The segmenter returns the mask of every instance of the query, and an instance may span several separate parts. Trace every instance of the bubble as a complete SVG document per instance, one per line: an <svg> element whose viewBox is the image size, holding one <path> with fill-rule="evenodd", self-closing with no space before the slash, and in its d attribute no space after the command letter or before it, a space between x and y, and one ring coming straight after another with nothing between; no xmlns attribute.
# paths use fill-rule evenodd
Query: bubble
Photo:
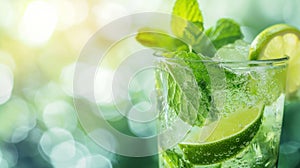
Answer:
<svg viewBox="0 0 300 168"><path fill-rule="evenodd" d="M105 97L108 90L109 91L111 90L108 88L103 89L102 91L106 91L102 93L101 94L101 90L97 93L97 87L99 86L97 82L97 76L94 77L95 72L97 68L96 66L92 66L88 64L80 62L77 62L76 65L76 71L80 70L76 76L74 76L74 82L75 80L82 81L88 81L89 78L93 78L95 83L93 86L93 83L81 82L73 86L77 86L73 89L77 91L75 92L73 96L75 97L82 98L86 99L92 102L98 102L98 96L103 99L104 97L105 101L107 98ZM110 81L109 80L105 78L103 79L101 79L101 81L106 83ZM108 86L110 85L105 85ZM91 88L94 87L96 88Z"/></svg>
<svg viewBox="0 0 300 168"><path fill-rule="evenodd" d="M1 145L2 157L3 157L1 163L0 161L1 168L2 164L5 166L10 167L14 167L17 163L19 157L17 149L15 146L16 145L10 144L6 144L2 146Z"/></svg>
<svg viewBox="0 0 300 168"><path fill-rule="evenodd" d="M73 139L68 141L65 141L53 147L50 154L50 158L55 161L64 162L69 160L75 156L76 150Z"/></svg>
<svg viewBox="0 0 300 168"><path fill-rule="evenodd" d="M65 130L73 131L75 128L76 130L77 123L77 119L76 114L74 109L71 105L66 102L61 100L58 100L48 104L45 108L43 114L43 120L46 126L49 128L57 127L67 129Z"/></svg>
<svg viewBox="0 0 300 168"><path fill-rule="evenodd" d="M86 156L90 155L90 151L86 145L79 142L77 142L75 143L76 151L76 156L75 154L76 158L80 158L77 156ZM75 160L77 161L80 159Z"/></svg>
<svg viewBox="0 0 300 168"><path fill-rule="evenodd" d="M99 145L89 137L87 136L86 136L85 132L82 131L78 129L73 134L74 137L80 137L80 140L78 140L88 148L90 153L93 154L99 154L106 157L107 158L112 161L113 160L115 159L115 154L105 149Z"/></svg>
<svg viewBox="0 0 300 168"><path fill-rule="evenodd" d="M90 155L90 153L86 146L78 142L72 143L66 142L64 142L54 147L50 155L51 161L54 167L59 168L72 167L76 167L78 161L85 157Z"/></svg>
<svg viewBox="0 0 300 168"><path fill-rule="evenodd" d="M63 89L67 95L72 96L73 94L73 81L74 75L75 65L73 62L72 64L65 66L62 71L60 77L60 82L62 86Z"/></svg>
<svg viewBox="0 0 300 168"><path fill-rule="evenodd" d="M104 129L100 129L102 128L94 130L88 134L90 135L88 136L95 138L93 139L97 139L97 143L106 149L110 151L115 151L118 144L116 139L115 138L113 134L108 131Z"/></svg>
<svg viewBox="0 0 300 168"><path fill-rule="evenodd" d="M146 123L141 123L130 120L128 120L128 123L131 131L136 135L140 137L147 137L154 136L156 133L156 127L157 123L155 121L145 124Z"/></svg>
<svg viewBox="0 0 300 168"><path fill-rule="evenodd" d="M21 127L17 127L14 131L11 137L11 142L15 142L13 143L19 142L25 139L28 135L28 132L33 128L30 126L19 126Z"/></svg>
<svg viewBox="0 0 300 168"><path fill-rule="evenodd" d="M128 113L126 117L130 120L132 120L140 122L147 122L152 121L156 119L156 116L155 109L151 110L151 104L148 102L147 101L143 101L133 106Z"/></svg>
<svg viewBox="0 0 300 168"><path fill-rule="evenodd" d="M40 146L42 150L47 156L51 156L52 151L55 147L56 146L62 143L67 142L68 145L73 144L74 146L75 142L74 139L71 133L68 131L64 129L58 128L52 128L45 132L44 133L41 138L40 141Z"/></svg>
<svg viewBox="0 0 300 168"><path fill-rule="evenodd" d="M0 105L5 103L6 102L10 99L13 88L14 80L13 74L9 67L3 64L0 64L0 81L1 85L0 90Z"/></svg>
<svg viewBox="0 0 300 168"><path fill-rule="evenodd" d="M51 82L47 84L46 84L42 87L37 90L34 98L34 102L39 111L43 112L44 108L50 103L55 101L59 99L65 99L66 97L63 91L60 86L57 83Z"/></svg>
<svg viewBox="0 0 300 168"><path fill-rule="evenodd" d="M4 139L5 141L13 143L17 143L21 141L26 138L29 131L35 126L36 122L34 114L32 114L27 103L22 99L17 97L12 97L7 103L1 106L0 107L0 138Z"/></svg>
<svg viewBox="0 0 300 168"><path fill-rule="evenodd" d="M88 156L83 158L79 160L76 166L76 168L112 168L112 164L111 164L110 160L105 157L101 155L95 155L91 156Z"/></svg>
<svg viewBox="0 0 300 168"><path fill-rule="evenodd" d="M141 107L139 108L140 110L135 109L135 107L134 107L129 111L128 116L128 118L127 118L130 129L134 134L141 137L145 137L154 136L156 132L156 127L157 123L152 113L140 111L143 108ZM140 105L144 107L144 103L139 103ZM139 116L138 118L136 117Z"/></svg>

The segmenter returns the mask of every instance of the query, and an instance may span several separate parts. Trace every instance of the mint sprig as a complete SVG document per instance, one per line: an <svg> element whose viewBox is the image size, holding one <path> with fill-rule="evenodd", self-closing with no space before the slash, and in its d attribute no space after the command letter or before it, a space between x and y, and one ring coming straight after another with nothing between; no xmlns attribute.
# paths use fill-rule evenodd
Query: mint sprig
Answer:
<svg viewBox="0 0 300 168"><path fill-rule="evenodd" d="M204 27L203 26L203 19L201 9L200 11L199 6L197 0L177 0L173 8L173 12L172 13L175 17L172 18L171 25L173 32L177 37L183 37L185 31L188 26L188 23L191 23L197 27L199 29L196 31L203 31Z"/></svg>
<svg viewBox="0 0 300 168"><path fill-rule="evenodd" d="M174 35L169 35L163 31L151 28L146 28L140 29L136 37L137 41L141 44L147 47L153 48L156 50L168 51L172 54L165 53L161 56L179 58L180 61L176 61L172 64L167 61L160 65L162 69L168 73L167 79L157 79L157 81L161 80L167 83L167 103L172 113L178 116L187 123L201 127L210 111L214 109L214 104L211 95L211 86L209 73L205 65L202 61L204 59L210 60L215 54L217 49L227 44L232 43L237 40L243 38L243 36L239 25L231 19L220 19L215 26L205 31L203 24L203 16L198 4L197 0L177 0L173 8L171 24L171 28ZM189 88L185 83L187 81L195 81ZM189 72L185 69L189 69L191 75L185 75ZM184 65L178 66L179 63Z"/></svg>
<svg viewBox="0 0 300 168"><path fill-rule="evenodd" d="M166 150L162 155L167 163L169 168L193 168L194 166L183 158L183 155L179 153L174 150Z"/></svg>
<svg viewBox="0 0 300 168"><path fill-rule="evenodd" d="M206 34L211 41L215 47L217 49L218 49L225 45L230 43L234 43L236 40L244 38L243 37L243 35L239 25L234 21L234 20L226 18L223 18L218 20L215 26L210 28L206 30Z"/></svg>

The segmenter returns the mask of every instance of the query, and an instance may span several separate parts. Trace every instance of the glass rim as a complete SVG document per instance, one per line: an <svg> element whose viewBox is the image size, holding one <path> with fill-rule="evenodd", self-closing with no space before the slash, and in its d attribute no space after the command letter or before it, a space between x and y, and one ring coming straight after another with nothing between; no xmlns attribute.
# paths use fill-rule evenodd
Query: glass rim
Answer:
<svg viewBox="0 0 300 168"><path fill-rule="evenodd" d="M282 57L269 59L257 60L244 60L240 61L222 60L212 60L205 59L201 60L187 59L182 58L166 57L162 56L161 52L156 52L155 51L154 56L160 59L167 60L173 60L173 61L177 60L181 60L193 62L213 63L222 64L248 64L253 65L251 64L257 65L261 65L268 64L266 65L275 64L282 64L287 63L290 57L287 55L283 55ZM196 54L200 56L202 55L200 54ZM210 56L209 58L211 58Z"/></svg>

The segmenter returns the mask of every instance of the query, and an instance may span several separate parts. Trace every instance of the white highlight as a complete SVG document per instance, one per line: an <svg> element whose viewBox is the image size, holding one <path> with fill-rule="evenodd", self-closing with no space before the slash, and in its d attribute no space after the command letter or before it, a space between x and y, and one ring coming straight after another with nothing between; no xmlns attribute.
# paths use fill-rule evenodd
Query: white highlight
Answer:
<svg viewBox="0 0 300 168"><path fill-rule="evenodd" d="M13 26L16 21L16 17L13 7L11 3L11 1L3 0L5 1L0 1L0 27L4 27L7 28L10 32L11 27Z"/></svg>
<svg viewBox="0 0 300 168"><path fill-rule="evenodd" d="M82 22L87 18L89 9L88 4L85 0L55 0L55 5L58 13L59 19L58 17L57 29L61 30L65 30L76 24L78 24Z"/></svg>
<svg viewBox="0 0 300 168"><path fill-rule="evenodd" d="M113 99L112 88L113 81L114 71L109 69L102 69L96 73L94 89L96 102L102 104L106 104L113 103Z"/></svg>
<svg viewBox="0 0 300 168"><path fill-rule="evenodd" d="M6 65L0 64L0 105L5 103L6 102L10 99L13 88L14 80L13 74L12 72Z"/></svg>
<svg viewBox="0 0 300 168"><path fill-rule="evenodd" d="M48 41L52 35L52 34L55 29L57 22L58 18L56 9L53 5L47 2L43 1L34 1L28 5L21 22L19 29L20 36L25 42L33 45L37 45L42 44Z"/></svg>
<svg viewBox="0 0 300 168"><path fill-rule="evenodd" d="M68 131L64 129L57 128L53 128L44 133L40 140L40 145L42 150L47 156L51 156L52 151L55 147L56 146L62 143L67 142L69 146L71 144L75 145L75 142L73 137L71 133ZM67 151L70 153L72 153L72 151Z"/></svg>
<svg viewBox="0 0 300 168"><path fill-rule="evenodd" d="M55 128L55 127L59 128L63 128L67 130L72 131L76 129L77 125L77 120L76 113L74 109L71 105L64 101L60 100L59 100L48 104L45 108L43 112L43 120L45 124L48 128Z"/></svg>

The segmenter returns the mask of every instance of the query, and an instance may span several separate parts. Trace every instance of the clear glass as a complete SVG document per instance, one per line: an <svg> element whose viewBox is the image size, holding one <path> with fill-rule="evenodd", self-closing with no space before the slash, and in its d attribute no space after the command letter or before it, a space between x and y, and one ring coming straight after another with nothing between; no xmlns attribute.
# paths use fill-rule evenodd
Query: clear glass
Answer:
<svg viewBox="0 0 300 168"><path fill-rule="evenodd" d="M159 121L159 129L162 134L159 138L159 164L160 168L188 168L243 167L247 168L260 167L268 167L273 168L277 166L281 129L282 125L284 101L285 97L287 58L283 58L275 60L240 62L224 62L200 60L192 60L158 57L156 59L156 88L158 97Z"/></svg>

